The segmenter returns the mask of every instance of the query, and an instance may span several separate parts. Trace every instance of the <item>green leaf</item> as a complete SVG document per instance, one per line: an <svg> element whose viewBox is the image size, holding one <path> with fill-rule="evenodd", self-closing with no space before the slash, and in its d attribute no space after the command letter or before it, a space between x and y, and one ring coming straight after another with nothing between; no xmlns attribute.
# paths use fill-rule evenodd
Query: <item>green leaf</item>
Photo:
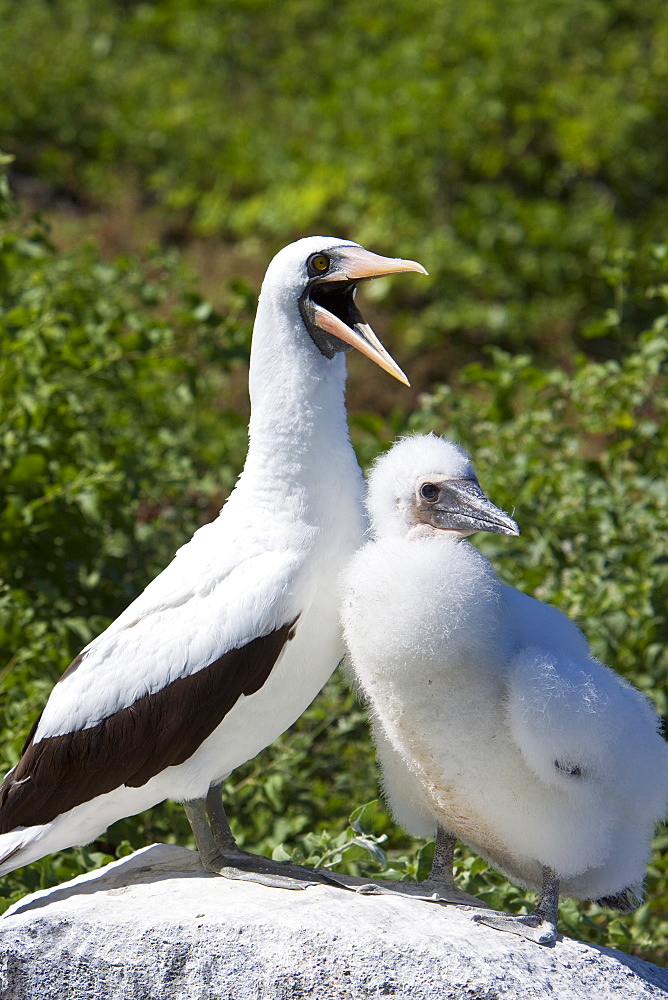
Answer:
<svg viewBox="0 0 668 1000"><path fill-rule="evenodd" d="M12 467L10 471L7 475L7 482L13 485L34 484L38 483L44 476L46 468L46 459L44 455L36 453L29 453L21 456Z"/></svg>

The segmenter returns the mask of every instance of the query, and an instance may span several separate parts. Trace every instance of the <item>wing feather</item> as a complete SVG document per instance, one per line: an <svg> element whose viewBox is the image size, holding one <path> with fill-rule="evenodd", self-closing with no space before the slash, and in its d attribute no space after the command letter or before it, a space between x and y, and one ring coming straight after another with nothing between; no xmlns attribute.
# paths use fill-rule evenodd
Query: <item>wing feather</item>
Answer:
<svg viewBox="0 0 668 1000"><path fill-rule="evenodd" d="M166 768L184 763L217 727L242 695L251 695L263 686L286 643L294 634L292 622L237 649L228 650L206 667L173 681L153 694L148 694L90 727L29 742L19 763L0 788L0 834L21 827L42 825L80 804L123 785L139 787Z"/></svg>
<svg viewBox="0 0 668 1000"><path fill-rule="evenodd" d="M144 606L140 617L123 613L124 624L119 626L119 620L89 645L65 673L52 692L35 733L35 741L98 725L106 718L176 681L211 665L228 650L237 649L294 621L309 603L310 596L300 573L300 557L290 551L254 554L214 582L169 606L159 601L152 608Z"/></svg>
<svg viewBox="0 0 668 1000"><path fill-rule="evenodd" d="M547 784L574 789L574 783L594 784L627 800L641 814L660 815L668 784L665 774L665 744L658 732L660 720L645 697L611 670L590 656L576 659L541 646L528 646L518 652L511 664L508 694L508 722L514 738L531 768Z"/></svg>

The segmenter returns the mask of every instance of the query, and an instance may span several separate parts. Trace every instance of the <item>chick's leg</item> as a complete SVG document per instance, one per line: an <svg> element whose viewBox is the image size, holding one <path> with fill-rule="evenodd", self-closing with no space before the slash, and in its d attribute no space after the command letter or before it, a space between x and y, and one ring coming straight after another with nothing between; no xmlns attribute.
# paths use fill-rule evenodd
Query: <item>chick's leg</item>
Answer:
<svg viewBox="0 0 668 1000"><path fill-rule="evenodd" d="M553 945L556 941L558 933L557 929L558 915L559 880L554 870L547 866L543 866L541 891L535 909L528 915L518 915L488 912L473 915L474 920L500 930L516 934L543 945Z"/></svg>

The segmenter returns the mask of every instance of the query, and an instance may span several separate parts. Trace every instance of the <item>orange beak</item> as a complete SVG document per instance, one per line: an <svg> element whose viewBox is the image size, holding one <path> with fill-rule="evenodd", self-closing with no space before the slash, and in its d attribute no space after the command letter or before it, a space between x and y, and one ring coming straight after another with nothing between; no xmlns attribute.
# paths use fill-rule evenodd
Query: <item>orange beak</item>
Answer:
<svg viewBox="0 0 668 1000"><path fill-rule="evenodd" d="M408 378L384 347L369 325L359 321L351 327L320 305L315 306L315 318L320 328L359 351L405 385L410 386ZM340 266L335 271L323 278L323 282L332 281L368 279L406 272L428 273L422 265L414 261L380 256L358 246L344 247L339 254Z"/></svg>

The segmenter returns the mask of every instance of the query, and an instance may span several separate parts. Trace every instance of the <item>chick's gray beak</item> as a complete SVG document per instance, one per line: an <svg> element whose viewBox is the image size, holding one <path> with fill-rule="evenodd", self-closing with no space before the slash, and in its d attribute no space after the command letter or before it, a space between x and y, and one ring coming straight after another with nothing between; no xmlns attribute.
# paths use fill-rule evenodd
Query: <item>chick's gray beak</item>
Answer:
<svg viewBox="0 0 668 1000"><path fill-rule="evenodd" d="M488 500L475 479L451 479L427 485L438 490L438 494L426 499L420 492L418 496L417 515L419 520L436 528L454 532L462 536L481 531L518 536L520 532L519 526L511 517ZM433 489L425 492L433 493Z"/></svg>

